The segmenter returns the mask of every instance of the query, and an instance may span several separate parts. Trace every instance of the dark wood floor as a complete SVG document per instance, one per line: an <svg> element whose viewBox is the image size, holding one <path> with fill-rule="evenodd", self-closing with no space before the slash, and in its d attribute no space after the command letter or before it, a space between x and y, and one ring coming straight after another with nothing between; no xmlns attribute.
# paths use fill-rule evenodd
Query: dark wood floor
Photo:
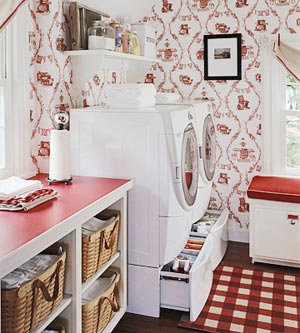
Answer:
<svg viewBox="0 0 300 333"><path fill-rule="evenodd" d="M126 313L125 315L114 330L113 333L152 333L156 332L167 333L189 333L193 332L192 330L176 327L181 318L182 312L164 309L162 308L160 318L154 318L143 316ZM235 242L229 242L228 250L221 264L233 265L238 267L264 269L279 272L279 271L286 272L299 272L299 269L279 266L275 265L257 264L253 265L249 256L249 248L248 244Z"/></svg>

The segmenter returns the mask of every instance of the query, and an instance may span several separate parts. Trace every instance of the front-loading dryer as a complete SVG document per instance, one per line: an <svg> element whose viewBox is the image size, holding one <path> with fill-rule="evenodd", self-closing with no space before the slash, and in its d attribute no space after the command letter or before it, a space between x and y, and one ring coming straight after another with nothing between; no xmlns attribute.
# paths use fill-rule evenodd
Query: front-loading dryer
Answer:
<svg viewBox="0 0 300 333"><path fill-rule="evenodd" d="M199 187L204 187L211 184L213 180L215 172L216 162L216 137L215 128L213 120L211 113L211 104L208 102L201 102L197 103L192 103L194 109L196 120L196 124L198 140L199 150L199 173Z"/></svg>
<svg viewBox="0 0 300 333"><path fill-rule="evenodd" d="M72 174L120 178L134 178L135 187L129 192L128 209L128 251L129 297L128 308L130 312L154 316L159 316L160 303L159 286L159 273L160 267L170 261L181 251L185 244L189 234L192 222L192 209L197 197L199 169L197 134L194 111L191 106L181 105L174 105L135 109L118 109L88 108L71 110L70 132L71 138Z"/></svg>
<svg viewBox="0 0 300 333"><path fill-rule="evenodd" d="M215 128L211 112L211 106L210 102L202 101L185 101L180 102L176 102L168 103L163 105L184 105L193 107L193 116L195 117L194 122L196 130L198 146L198 168L199 172L198 179L198 186L197 193L192 210L192 219L194 222L200 219L204 214L208 207L211 194L212 183L214 178L216 163L216 137Z"/></svg>
<svg viewBox="0 0 300 333"><path fill-rule="evenodd" d="M192 216L193 221L199 220L204 214L208 207L211 193L211 188L215 173L216 163L216 135L215 128L211 112L211 106L210 102L194 102L192 103L194 110L196 122L198 146L199 152L199 174L197 195L193 209Z"/></svg>

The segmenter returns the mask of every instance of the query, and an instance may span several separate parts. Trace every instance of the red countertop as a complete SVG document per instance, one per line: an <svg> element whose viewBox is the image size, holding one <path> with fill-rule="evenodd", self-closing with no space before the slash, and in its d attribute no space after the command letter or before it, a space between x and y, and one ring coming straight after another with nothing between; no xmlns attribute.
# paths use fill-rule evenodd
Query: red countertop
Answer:
<svg viewBox="0 0 300 333"><path fill-rule="evenodd" d="M71 185L59 184L49 186L54 189L58 192L58 197L35 207L26 212L20 212L0 211L0 258L23 245L71 216L75 214L85 207L98 200L130 181L129 180L91 177L73 176L73 181ZM32 178L42 181L45 186L49 185L46 180L47 174L40 174Z"/></svg>

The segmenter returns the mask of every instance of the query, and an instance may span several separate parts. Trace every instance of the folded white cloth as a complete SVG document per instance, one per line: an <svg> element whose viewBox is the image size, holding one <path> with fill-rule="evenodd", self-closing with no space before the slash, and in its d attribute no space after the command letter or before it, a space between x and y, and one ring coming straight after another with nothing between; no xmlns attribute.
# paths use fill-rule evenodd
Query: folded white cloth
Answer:
<svg viewBox="0 0 300 333"><path fill-rule="evenodd" d="M0 180L0 200L6 200L14 196L20 195L24 193L36 190L42 188L42 184L40 181L36 180L25 180L21 178L13 176L12 177L2 180Z"/></svg>
<svg viewBox="0 0 300 333"><path fill-rule="evenodd" d="M135 97L140 96L155 96L156 92L156 87L152 84L145 84L129 83L125 83L127 84L113 85L106 85L105 90L105 94L107 97L112 96L110 97L125 96L129 97L131 96Z"/></svg>
<svg viewBox="0 0 300 333"><path fill-rule="evenodd" d="M58 255L39 254L32 258L28 261L1 279L1 289L7 290L19 287L23 284L39 276L42 272L46 271L48 267L52 266L58 259Z"/></svg>
<svg viewBox="0 0 300 333"><path fill-rule="evenodd" d="M110 286L114 280L116 275L117 274L113 274L112 276L107 278L105 277L100 278L95 281L84 293L82 297L82 304L84 304L88 303L104 293Z"/></svg>
<svg viewBox="0 0 300 333"><path fill-rule="evenodd" d="M58 193L54 190L50 188L41 188L43 189L36 190L32 192L25 193L22 195L13 197L6 200L0 200L0 210L18 211L22 210L26 211L36 206L49 200L53 199L58 196L57 195Z"/></svg>
<svg viewBox="0 0 300 333"><path fill-rule="evenodd" d="M123 109L134 108L140 108L153 106L156 104L156 100L155 97L146 97L144 98L138 98L134 100L117 99L113 100L107 101L107 106L111 108Z"/></svg>
<svg viewBox="0 0 300 333"><path fill-rule="evenodd" d="M93 217L92 218L82 225L82 234L85 235L91 235L95 232L105 228L109 225L111 224L115 217L113 217L107 220L101 220L97 218Z"/></svg>
<svg viewBox="0 0 300 333"><path fill-rule="evenodd" d="M127 96L126 94L124 95L110 96L106 98L106 103L109 104L123 103L124 104L140 103L146 100L150 100L153 101L154 96L147 96L149 95L141 96Z"/></svg>
<svg viewBox="0 0 300 333"><path fill-rule="evenodd" d="M175 93L157 93L155 96L157 104L165 104L167 103L179 101L181 97L180 96L179 94Z"/></svg>

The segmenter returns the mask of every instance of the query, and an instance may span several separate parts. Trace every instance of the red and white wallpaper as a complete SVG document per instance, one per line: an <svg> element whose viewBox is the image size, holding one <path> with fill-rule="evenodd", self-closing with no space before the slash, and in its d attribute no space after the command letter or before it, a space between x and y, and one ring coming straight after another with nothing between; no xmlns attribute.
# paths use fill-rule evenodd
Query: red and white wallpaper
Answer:
<svg viewBox="0 0 300 333"><path fill-rule="evenodd" d="M249 208L246 195L247 186L254 175L260 172L262 159L261 140L263 133L261 122L262 110L262 78L260 38L267 34L287 33L294 34L300 32L300 0L154 0L151 12L140 19L154 23L157 28L157 47L158 57L162 59L162 64L153 66L145 76L145 81L153 81L160 92L178 92L184 100L210 100L213 106L213 113L217 135L217 170L210 205L214 209L226 206L230 212L230 218L235 229L247 232L249 220L248 213ZM92 77L83 88L81 96L75 100L71 95L72 77L71 59L60 52L67 48L69 36L68 25L68 9L69 1L29 0L29 7L31 18L31 26L29 38L31 56L30 63L30 118L32 126L31 146L32 160L38 171L48 172L49 158L49 133L53 126L53 114L60 110L68 110L73 106L101 105L102 87L107 83L125 82L124 73L104 69ZM242 81L204 81L203 60L203 36L207 34L242 33Z"/></svg>

